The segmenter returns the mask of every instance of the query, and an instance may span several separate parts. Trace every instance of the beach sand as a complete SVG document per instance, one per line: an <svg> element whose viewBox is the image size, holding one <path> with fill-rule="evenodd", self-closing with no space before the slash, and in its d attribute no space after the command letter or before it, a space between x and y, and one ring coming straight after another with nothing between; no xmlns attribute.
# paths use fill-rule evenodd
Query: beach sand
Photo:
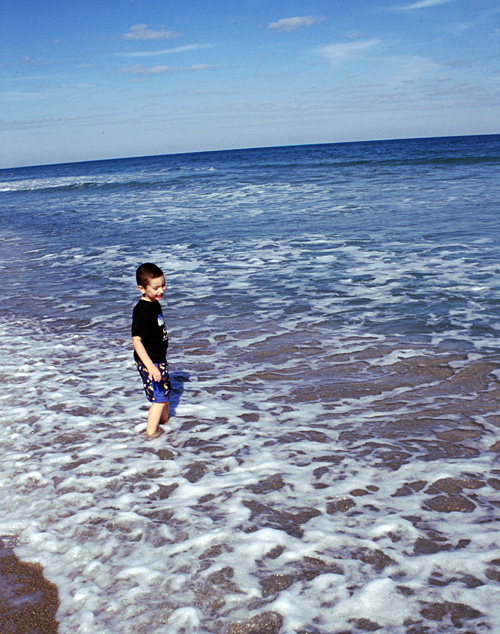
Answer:
<svg viewBox="0 0 500 634"><path fill-rule="evenodd" d="M23 562L18 559L14 553L13 549L0 540L0 631L6 634L56 634L58 630L58 622L54 619L59 603L57 587L45 579L40 565Z"/></svg>

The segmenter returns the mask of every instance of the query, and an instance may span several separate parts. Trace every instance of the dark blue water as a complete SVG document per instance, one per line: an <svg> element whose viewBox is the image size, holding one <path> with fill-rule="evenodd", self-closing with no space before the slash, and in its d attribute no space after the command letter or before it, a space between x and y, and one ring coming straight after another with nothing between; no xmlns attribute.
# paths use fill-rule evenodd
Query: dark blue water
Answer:
<svg viewBox="0 0 500 634"><path fill-rule="evenodd" d="M424 312L446 313L451 304L468 302L461 292L453 292L453 280L445 277L460 261L469 284L496 285L498 254L498 190L499 136L485 136L272 148L127 159L9 170L3 172L1 223L21 252L31 247L61 254L62 260L70 248L102 249L117 248L111 275L122 274L121 254L137 254L134 264L149 252L184 245L209 263L213 249L223 249L230 259L232 248L245 252L247 240L296 241L300 246L306 238L307 249L297 271L268 270L263 280L255 274L255 283L283 293L283 280L290 291L305 292L308 307L325 292L348 296L352 278L360 286L386 295L387 275L381 278L373 266L360 262L352 277L352 259L344 255L324 273L316 267L317 258L334 251L331 240L372 254L387 269L392 265L399 288L391 291L414 314L420 304ZM23 267L23 277L36 296L46 296L46 291L60 293L58 276L44 275L48 263L45 259L40 270L39 250L35 251L33 266ZM86 269L86 254L81 254L78 267L57 267L82 292L94 279ZM495 308L495 298L486 293L487 312ZM120 300L110 289L103 289L110 302ZM355 320L359 318L356 309L349 300L346 305ZM326 238L329 243L311 240L311 236ZM402 303L397 306L397 319L401 318ZM21 298L13 298L17 310Z"/></svg>
<svg viewBox="0 0 500 634"><path fill-rule="evenodd" d="M256 219L253 229L256 235L289 236L291 231L301 232L303 222L310 231L347 231L352 238L371 236L374 229L404 238L400 230L423 232L431 218L435 223L431 230L446 233L484 231L487 226L494 228L495 183L500 153L498 136L483 136L271 148L112 160L9 170L2 170L3 193L15 192L15 196L3 198L8 221L5 225L40 227L58 226L62 231L84 230L92 244L101 244L116 233L98 221L108 217L110 224L117 209L109 209L109 203L118 204L129 219L140 196L164 205L166 225L174 214L168 203L179 195L190 197L201 196L194 208L184 202L185 213L207 212L214 232L229 223L226 233L246 236L240 225L242 215L260 205L265 218ZM264 194L279 188L293 188L293 198L283 191L282 207L278 208ZM170 241L178 237L159 225L157 239ZM211 195L222 196L218 209L206 209L205 204ZM233 200L236 192L251 200ZM228 196L232 198L230 206L223 204Z"/></svg>

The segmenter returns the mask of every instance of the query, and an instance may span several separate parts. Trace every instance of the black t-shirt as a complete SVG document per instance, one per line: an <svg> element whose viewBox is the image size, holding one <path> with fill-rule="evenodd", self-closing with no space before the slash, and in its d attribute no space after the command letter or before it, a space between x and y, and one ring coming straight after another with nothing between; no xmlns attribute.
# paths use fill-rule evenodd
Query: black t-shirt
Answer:
<svg viewBox="0 0 500 634"><path fill-rule="evenodd" d="M165 362L168 345L168 335L164 320L160 303L156 301L151 302L140 299L133 310L132 329L132 336L139 336L149 356L154 363L160 363ZM135 350L134 355L136 362L140 360Z"/></svg>

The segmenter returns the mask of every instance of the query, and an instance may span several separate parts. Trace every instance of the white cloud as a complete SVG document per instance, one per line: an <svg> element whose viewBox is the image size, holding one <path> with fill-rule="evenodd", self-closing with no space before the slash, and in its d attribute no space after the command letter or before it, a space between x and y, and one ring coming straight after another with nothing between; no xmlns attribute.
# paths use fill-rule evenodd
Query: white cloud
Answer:
<svg viewBox="0 0 500 634"><path fill-rule="evenodd" d="M270 23L268 26L269 29L274 29L283 32L287 31L291 31L298 28L306 26L311 26L326 19L324 17L310 16L304 16L302 17L297 17L285 18L278 21Z"/></svg>
<svg viewBox="0 0 500 634"><path fill-rule="evenodd" d="M398 58L394 58L387 60L388 70L391 64L395 66L395 71L391 74L388 73L387 79L388 83L392 83L398 85L417 81L421 79L430 79L433 74L442 70L442 66L435 60L417 56L403 56Z"/></svg>
<svg viewBox="0 0 500 634"><path fill-rule="evenodd" d="M342 43L329 45L316 49L320 54L327 58L331 66L335 67L343 63L348 60L359 56L360 53L379 44L379 40L374 39L361 42L356 42Z"/></svg>
<svg viewBox="0 0 500 634"><path fill-rule="evenodd" d="M203 64L194 64L188 67L172 67L163 65L152 67L147 67L142 64L138 64L129 67L125 67L118 69L118 73L129 73L137 75L146 76L162 75L177 72L192 72L206 70L213 68L213 65Z"/></svg>
<svg viewBox="0 0 500 634"><path fill-rule="evenodd" d="M193 44L157 51L141 51L123 52L119 54L121 55L131 57L138 57L155 56L174 53L179 53L191 51L205 49L214 46L210 44Z"/></svg>
<svg viewBox="0 0 500 634"><path fill-rule="evenodd" d="M178 70L181 70L195 71L208 70L214 68L214 66L209 64L194 64L187 68L182 68Z"/></svg>
<svg viewBox="0 0 500 634"><path fill-rule="evenodd" d="M153 40L170 39L179 37L183 34L170 30L154 30L149 28L147 24L136 24L130 28L129 32L123 35L122 38L129 40Z"/></svg>
<svg viewBox="0 0 500 634"><path fill-rule="evenodd" d="M447 66L454 67L468 66L469 64L468 60L464 59L453 59L443 63Z"/></svg>
<svg viewBox="0 0 500 634"><path fill-rule="evenodd" d="M451 2L456 0L419 0L411 4L400 7L400 10L411 10L415 9L426 8Z"/></svg>
<svg viewBox="0 0 500 634"><path fill-rule="evenodd" d="M174 72L175 69L171 67L162 65L162 66L151 67L147 67L142 64L138 64L128 67L123 67L118 70L119 73L129 73L139 75L144 75L149 76L169 73Z"/></svg>
<svg viewBox="0 0 500 634"><path fill-rule="evenodd" d="M444 31L453 35L460 35L464 32L470 30L475 27L474 26L473 22L463 23L457 23L448 25L444 27Z"/></svg>

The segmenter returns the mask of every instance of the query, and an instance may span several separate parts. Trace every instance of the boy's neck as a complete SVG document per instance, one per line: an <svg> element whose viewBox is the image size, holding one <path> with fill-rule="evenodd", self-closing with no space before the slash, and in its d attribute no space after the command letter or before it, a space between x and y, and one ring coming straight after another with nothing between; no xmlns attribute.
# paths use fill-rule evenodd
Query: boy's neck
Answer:
<svg viewBox="0 0 500 634"><path fill-rule="evenodd" d="M141 300L145 301L149 303L158 303L158 300L154 300L150 299L145 296L143 296L142 295Z"/></svg>

